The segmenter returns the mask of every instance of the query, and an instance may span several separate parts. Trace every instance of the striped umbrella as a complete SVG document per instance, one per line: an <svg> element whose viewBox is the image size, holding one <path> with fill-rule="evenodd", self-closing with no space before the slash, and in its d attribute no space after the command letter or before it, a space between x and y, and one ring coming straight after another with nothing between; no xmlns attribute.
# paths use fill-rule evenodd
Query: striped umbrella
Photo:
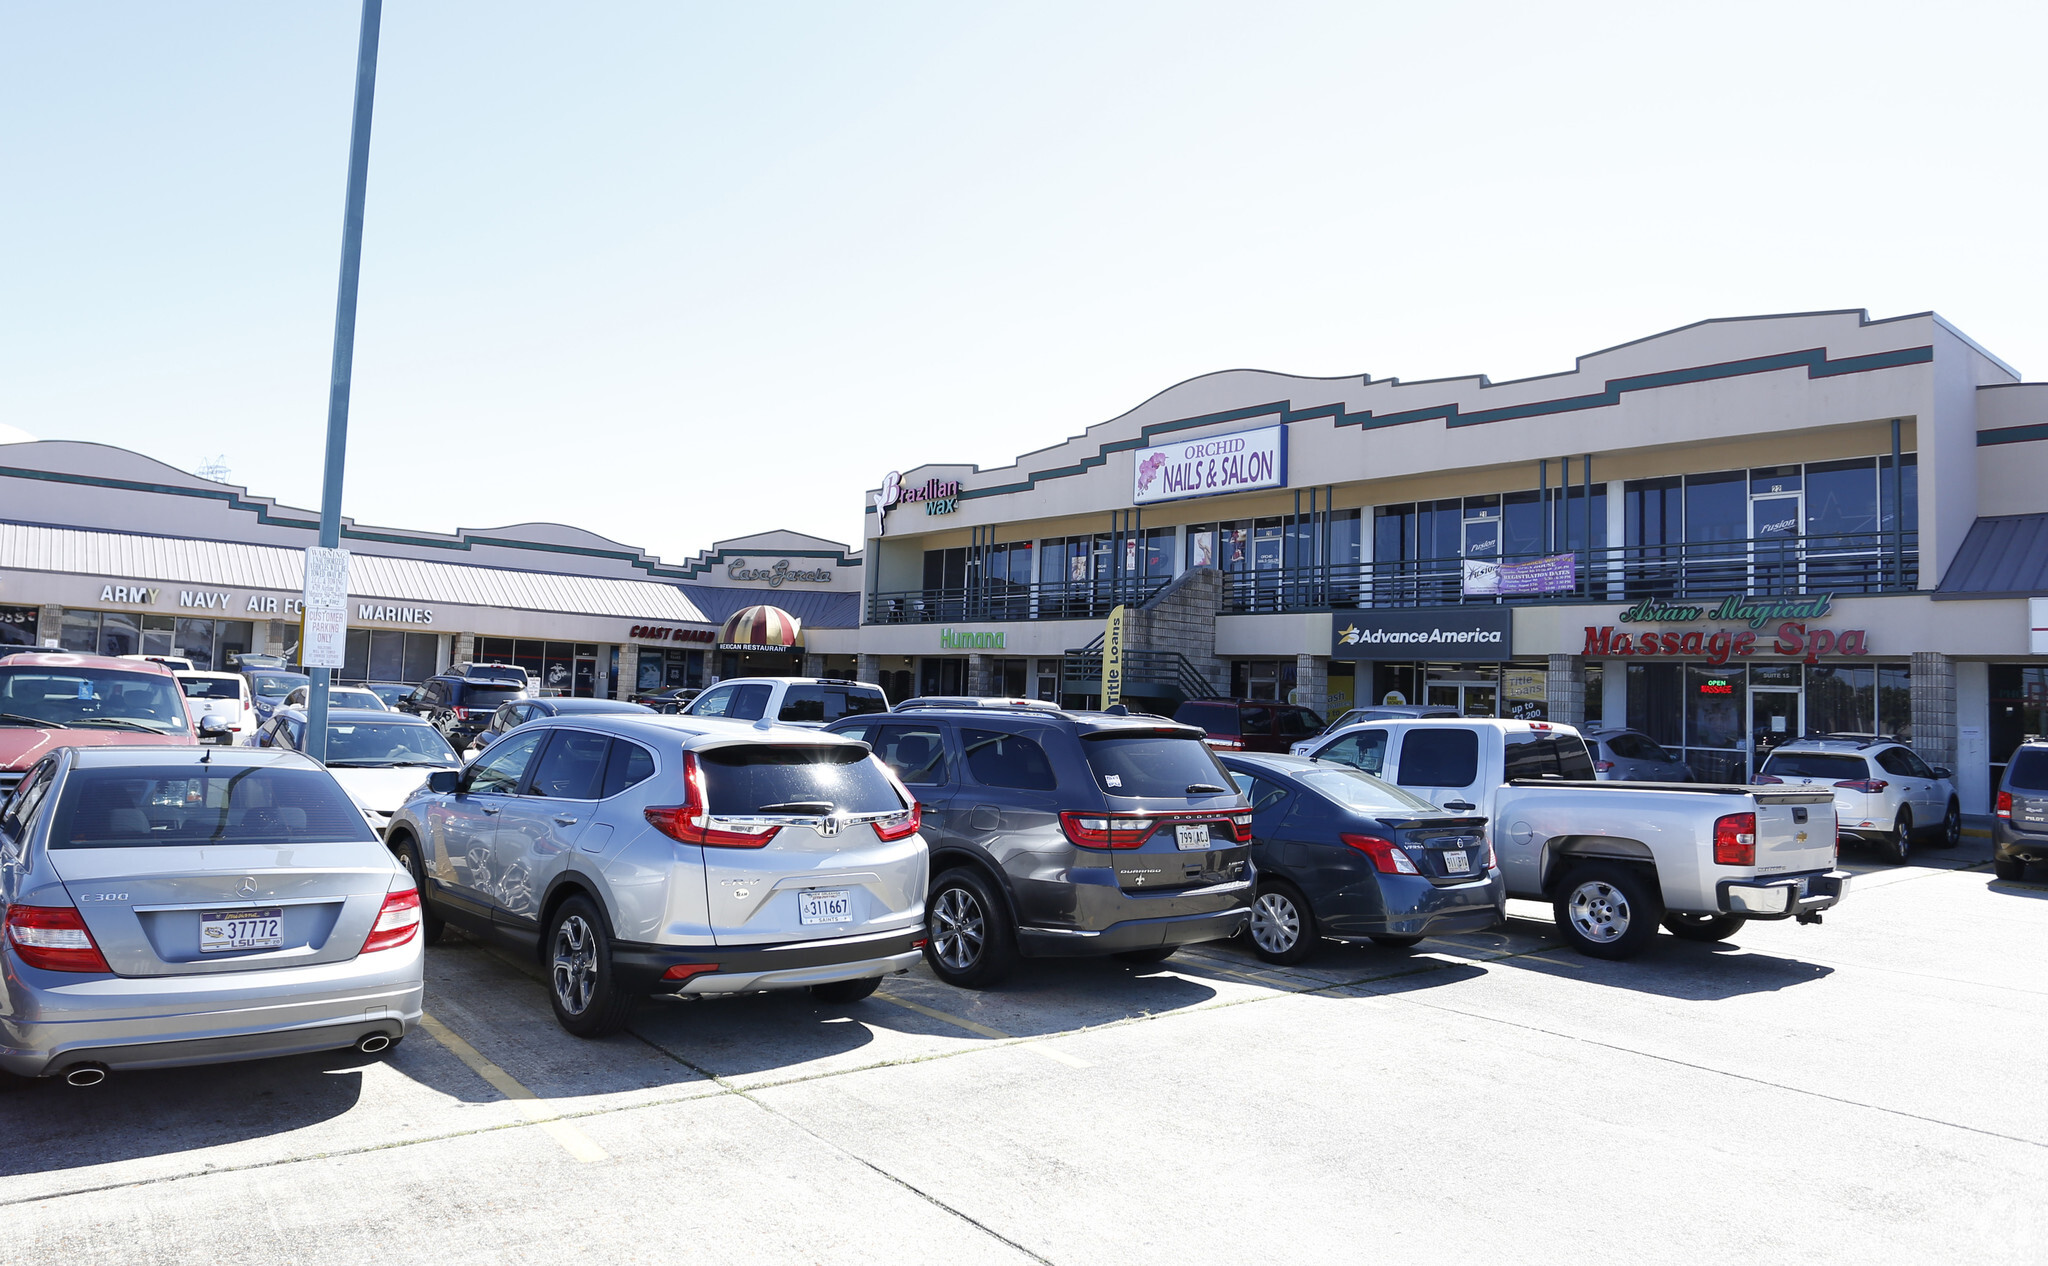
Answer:
<svg viewBox="0 0 2048 1266"><path fill-rule="evenodd" d="M731 651L789 651L798 645L801 633L801 622L782 609L767 605L758 605L737 611L725 621L719 636L719 649Z"/></svg>

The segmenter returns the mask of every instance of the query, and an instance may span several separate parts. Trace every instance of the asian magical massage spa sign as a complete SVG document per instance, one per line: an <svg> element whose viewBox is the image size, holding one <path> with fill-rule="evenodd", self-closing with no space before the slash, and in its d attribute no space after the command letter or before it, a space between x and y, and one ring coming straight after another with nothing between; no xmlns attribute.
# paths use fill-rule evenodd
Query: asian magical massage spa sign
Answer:
<svg viewBox="0 0 2048 1266"><path fill-rule="evenodd" d="M1728 597L1711 609L1644 598L1615 617L1621 624L1683 624L1699 622L1739 622L1747 627L1734 629L1639 632L1607 626L1586 626L1583 655L1588 658L1651 657L1703 659L1717 666L1731 659L1765 655L1795 657L1810 665L1824 656L1863 656L1869 654L1865 629L1833 630L1811 624L1826 617L1832 606L1832 593L1802 597L1774 598Z"/></svg>

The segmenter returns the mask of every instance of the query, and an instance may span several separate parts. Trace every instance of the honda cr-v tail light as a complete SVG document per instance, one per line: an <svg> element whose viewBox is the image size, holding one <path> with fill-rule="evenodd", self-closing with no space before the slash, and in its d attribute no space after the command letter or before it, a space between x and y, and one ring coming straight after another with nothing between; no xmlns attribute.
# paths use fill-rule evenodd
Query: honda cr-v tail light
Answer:
<svg viewBox="0 0 2048 1266"><path fill-rule="evenodd" d="M1601 760L1596 760L1593 765L1597 773L1607 773L1612 772L1615 767L1615 763L1611 761Z"/></svg>
<svg viewBox="0 0 2048 1266"><path fill-rule="evenodd" d="M5 922L6 934L18 957L28 966L53 971L89 973L110 973L110 969L77 910L71 907L43 907L16 905L9 909Z"/></svg>
<svg viewBox="0 0 2048 1266"><path fill-rule="evenodd" d="M1365 853L1371 858L1377 871L1388 874L1419 874L1417 867L1407 853L1391 841L1380 837L1358 834L1342 833L1339 837L1346 845Z"/></svg>
<svg viewBox="0 0 2048 1266"><path fill-rule="evenodd" d="M760 848L770 842L781 829L778 824L724 822L713 818L708 811L708 799L703 770L694 753L685 753L683 774L686 798L682 805L652 806L642 811L646 820L664 834L681 842L709 846L741 848Z"/></svg>
<svg viewBox="0 0 2048 1266"><path fill-rule="evenodd" d="M2012 817L2013 797L2010 791L2002 790L1997 793L1995 810L1996 816L2007 818Z"/></svg>
<svg viewBox="0 0 2048 1266"><path fill-rule="evenodd" d="M903 839L915 834L921 829L922 807L893 770L885 763L876 759L876 763L908 808L906 813L873 822L872 826L879 840L890 842Z"/></svg>
<svg viewBox="0 0 2048 1266"><path fill-rule="evenodd" d="M360 952L365 953L397 947L410 941L418 931L422 918L420 898L415 888L388 893Z"/></svg>
<svg viewBox="0 0 2048 1266"><path fill-rule="evenodd" d="M1756 849L1756 815L1748 812L1721 816L1714 822L1714 860L1717 865L1746 867L1755 865Z"/></svg>

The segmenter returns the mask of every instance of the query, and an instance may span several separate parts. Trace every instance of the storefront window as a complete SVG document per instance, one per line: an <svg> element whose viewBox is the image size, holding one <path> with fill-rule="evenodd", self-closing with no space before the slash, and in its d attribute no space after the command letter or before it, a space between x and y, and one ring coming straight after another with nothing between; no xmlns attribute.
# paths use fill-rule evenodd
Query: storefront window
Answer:
<svg viewBox="0 0 2048 1266"><path fill-rule="evenodd" d="M1187 530L1187 564L1188 568L1217 566L1217 529L1215 524L1191 525Z"/></svg>
<svg viewBox="0 0 2048 1266"><path fill-rule="evenodd" d="M38 645L38 631L41 610L35 607L0 606L0 646L24 646L33 647Z"/></svg>
<svg viewBox="0 0 2048 1266"><path fill-rule="evenodd" d="M76 653L114 656L134 654L175 655L191 659L196 670L232 669L236 656L255 649L254 623L242 621L192 620L130 612L106 612L66 609L63 614L60 637L62 649Z"/></svg>
<svg viewBox="0 0 2048 1266"><path fill-rule="evenodd" d="M125 612L105 612L101 617L100 655L117 656L142 653L140 620L137 615Z"/></svg>
<svg viewBox="0 0 2048 1266"><path fill-rule="evenodd" d="M99 643L101 614L96 611L84 611L65 609L62 619L61 644L64 651L81 654L99 654Z"/></svg>

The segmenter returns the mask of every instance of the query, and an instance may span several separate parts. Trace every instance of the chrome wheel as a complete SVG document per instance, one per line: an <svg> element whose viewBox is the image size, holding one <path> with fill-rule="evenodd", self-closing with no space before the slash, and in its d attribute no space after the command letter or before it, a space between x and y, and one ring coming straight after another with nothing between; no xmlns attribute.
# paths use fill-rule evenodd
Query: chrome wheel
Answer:
<svg viewBox="0 0 2048 1266"><path fill-rule="evenodd" d="M1269 953L1284 954L1295 946L1301 936L1301 917L1293 902L1283 892L1269 891L1259 896L1253 908L1250 921L1250 934L1256 946Z"/></svg>
<svg viewBox="0 0 2048 1266"><path fill-rule="evenodd" d="M1943 822L1942 847L1953 848L1960 844L1961 836L1961 818L1959 806L1953 803L1948 808Z"/></svg>
<svg viewBox="0 0 2048 1266"><path fill-rule="evenodd" d="M953 970L964 971L973 966L981 955L986 935L984 912L972 893L961 887L949 887L942 892L933 907L930 931L932 948L941 962Z"/></svg>
<svg viewBox="0 0 2048 1266"><path fill-rule="evenodd" d="M581 1015L590 1005L598 983L598 970L594 930L581 915L571 914L557 926L553 940L552 986L557 1000L564 1011L572 1015Z"/></svg>
<svg viewBox="0 0 2048 1266"><path fill-rule="evenodd" d="M1568 916L1575 930L1588 941L1598 944L1612 943L1627 933L1631 919L1631 909L1626 896L1618 889L1605 881L1593 880L1581 884L1572 891L1567 903Z"/></svg>

